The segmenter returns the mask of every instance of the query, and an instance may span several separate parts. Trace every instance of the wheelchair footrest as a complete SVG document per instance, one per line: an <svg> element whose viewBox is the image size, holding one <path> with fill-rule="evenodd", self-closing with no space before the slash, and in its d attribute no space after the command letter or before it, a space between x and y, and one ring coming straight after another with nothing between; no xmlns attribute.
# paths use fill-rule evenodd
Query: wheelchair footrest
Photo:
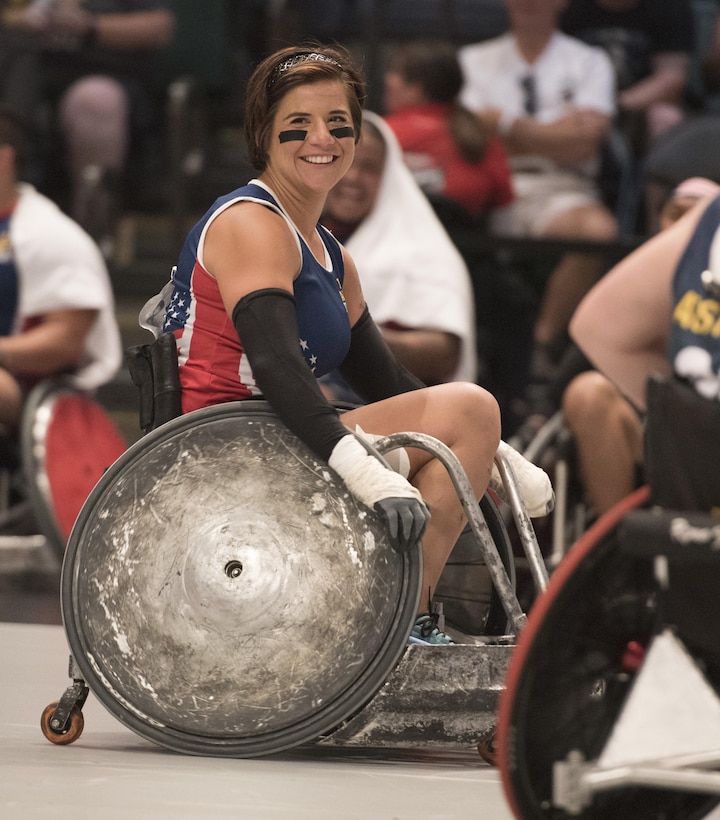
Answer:
<svg viewBox="0 0 720 820"><path fill-rule="evenodd" d="M504 689L505 677L514 645L457 645L441 647L408 646L398 665L378 693L361 711L335 730L316 741L320 746L334 746L388 748L445 747L474 749L483 735L494 728L499 695Z"/></svg>

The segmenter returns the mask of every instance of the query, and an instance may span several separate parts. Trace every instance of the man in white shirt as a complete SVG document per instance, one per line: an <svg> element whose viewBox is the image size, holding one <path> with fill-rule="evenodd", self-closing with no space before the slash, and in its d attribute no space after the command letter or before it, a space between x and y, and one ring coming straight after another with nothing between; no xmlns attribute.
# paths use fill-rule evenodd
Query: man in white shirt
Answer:
<svg viewBox="0 0 720 820"><path fill-rule="evenodd" d="M0 433L15 434L19 425L25 396L30 387L41 379L63 374L78 388L91 391L112 379L121 363L121 340L115 317L111 281L100 250L90 237L49 199L18 179L17 163L27 145L27 137L20 123L7 111L0 111Z"/></svg>
<svg viewBox="0 0 720 820"><path fill-rule="evenodd" d="M462 48L459 54L465 77L462 102L502 136L510 158L517 201L494 227L495 231L514 235L597 242L612 241L618 233L615 218L603 203L596 182L601 148L615 113L615 75L606 52L560 33L557 22L567 0L506 0L511 30L501 37ZM569 320L581 298L603 272L603 259L588 254L565 253L546 283L534 332L535 349L534 369L539 370L566 337Z"/></svg>

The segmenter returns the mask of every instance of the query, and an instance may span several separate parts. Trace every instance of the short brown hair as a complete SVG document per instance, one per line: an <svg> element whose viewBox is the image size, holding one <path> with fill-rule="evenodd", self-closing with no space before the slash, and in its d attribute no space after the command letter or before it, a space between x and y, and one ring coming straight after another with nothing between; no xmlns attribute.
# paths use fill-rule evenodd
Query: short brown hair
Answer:
<svg viewBox="0 0 720 820"><path fill-rule="evenodd" d="M349 54L344 48L336 46L311 45L285 48L275 52L263 60L254 71L247 84L244 126L250 161L258 171L263 171L267 165L269 133L279 104L289 91L299 86L322 81L333 80L340 81L345 87L357 142L360 136L363 110L367 99L366 84L359 70L355 67Z"/></svg>

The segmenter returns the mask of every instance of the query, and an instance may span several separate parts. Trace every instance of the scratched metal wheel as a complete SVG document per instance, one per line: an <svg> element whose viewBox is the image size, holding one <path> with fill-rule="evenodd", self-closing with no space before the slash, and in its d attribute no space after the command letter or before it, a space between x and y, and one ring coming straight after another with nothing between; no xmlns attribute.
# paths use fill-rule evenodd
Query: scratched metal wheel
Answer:
<svg viewBox="0 0 720 820"><path fill-rule="evenodd" d="M64 623L71 651L91 691L116 718L140 735L160 745L185 753L248 758L282 751L316 739L367 704L401 657L415 616L420 593L421 558L418 549L401 555L390 549L383 526L375 514L355 502L336 475L277 420L264 402L246 401L203 409L169 422L138 441L105 473L85 504L70 537L63 566L62 603Z"/></svg>

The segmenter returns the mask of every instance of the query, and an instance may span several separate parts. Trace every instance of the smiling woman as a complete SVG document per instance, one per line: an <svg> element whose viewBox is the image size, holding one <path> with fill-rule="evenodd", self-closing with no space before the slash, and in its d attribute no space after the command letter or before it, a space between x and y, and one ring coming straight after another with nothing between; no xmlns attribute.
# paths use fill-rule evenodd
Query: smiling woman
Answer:
<svg viewBox="0 0 720 820"><path fill-rule="evenodd" d="M411 549L423 535L424 588L429 600L447 558L465 524L465 515L446 469L423 450L408 452L402 476L369 454L355 435L357 428L382 436L409 430L433 436L451 448L464 467L478 499L484 494L499 441L500 419L495 398L475 384L459 382L427 388L396 361L367 310L356 266L345 249L319 222L328 192L351 167L361 130L366 85L344 51L337 48L315 47L282 49L261 62L248 82L245 123L248 147L259 178L218 199L188 234L171 284L145 308L144 315L157 318L156 332L171 332L177 340L183 412L229 401L263 396L281 421L338 474L358 503L374 509L386 523L390 543L397 551ZM317 378L337 367L368 404L340 415L318 388ZM419 641L449 643L428 612L421 612L415 630Z"/></svg>

